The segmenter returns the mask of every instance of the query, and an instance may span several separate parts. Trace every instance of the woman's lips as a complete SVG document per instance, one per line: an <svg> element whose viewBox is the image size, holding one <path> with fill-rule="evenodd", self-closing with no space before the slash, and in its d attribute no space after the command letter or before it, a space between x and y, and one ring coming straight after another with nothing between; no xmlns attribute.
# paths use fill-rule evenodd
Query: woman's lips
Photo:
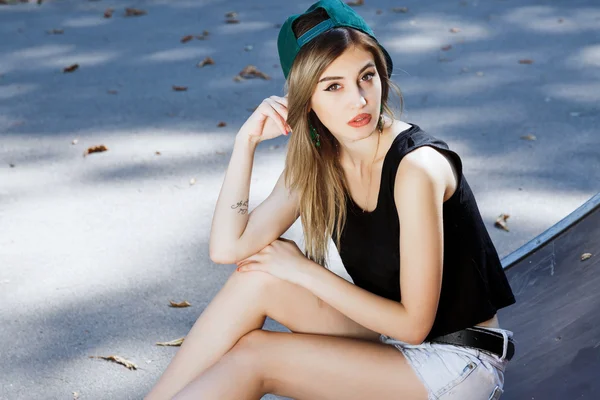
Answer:
<svg viewBox="0 0 600 400"><path fill-rule="evenodd" d="M358 121L351 121L347 124L353 127L361 127L367 125L371 120L371 116L367 114L364 117Z"/></svg>

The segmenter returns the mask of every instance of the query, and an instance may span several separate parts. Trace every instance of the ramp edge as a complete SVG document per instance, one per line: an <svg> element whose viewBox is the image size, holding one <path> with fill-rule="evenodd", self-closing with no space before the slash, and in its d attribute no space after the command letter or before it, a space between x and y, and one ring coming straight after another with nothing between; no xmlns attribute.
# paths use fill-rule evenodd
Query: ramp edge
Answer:
<svg viewBox="0 0 600 400"><path fill-rule="evenodd" d="M599 192L574 211L548 229L501 260L504 270L508 269L524 258L538 250L553 239L574 225L600 206L600 192Z"/></svg>

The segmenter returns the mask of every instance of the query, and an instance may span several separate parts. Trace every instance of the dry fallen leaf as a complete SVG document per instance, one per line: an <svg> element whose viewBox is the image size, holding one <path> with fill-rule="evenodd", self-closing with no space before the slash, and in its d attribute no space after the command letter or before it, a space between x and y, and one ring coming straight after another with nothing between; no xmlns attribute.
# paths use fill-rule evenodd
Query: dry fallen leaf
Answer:
<svg viewBox="0 0 600 400"><path fill-rule="evenodd" d="M534 61L530 59L522 59L518 61L520 62L518 63L523 64L533 64Z"/></svg>
<svg viewBox="0 0 600 400"><path fill-rule="evenodd" d="M244 78L249 78L258 77L267 80L271 79L268 75L258 70L255 66L251 65L247 65L238 75Z"/></svg>
<svg viewBox="0 0 600 400"><path fill-rule="evenodd" d="M156 155L161 155L161 152L160 151L156 151L155 154Z"/></svg>
<svg viewBox="0 0 600 400"><path fill-rule="evenodd" d="M30 1L28 0L0 0L0 5L14 5L18 3L27 3Z"/></svg>
<svg viewBox="0 0 600 400"><path fill-rule="evenodd" d="M354 1L351 1L346 3L347 5L352 6L360 6L364 5L364 0L358 0Z"/></svg>
<svg viewBox="0 0 600 400"><path fill-rule="evenodd" d="M585 253L581 255L581 261L584 261L592 257L592 254L590 253Z"/></svg>
<svg viewBox="0 0 600 400"><path fill-rule="evenodd" d="M139 16L146 15L147 13L147 11L139 9L133 8L126 8L125 11L125 15L126 17L133 16Z"/></svg>
<svg viewBox="0 0 600 400"><path fill-rule="evenodd" d="M172 88L174 91L187 91L188 87L184 86L181 86L173 85Z"/></svg>
<svg viewBox="0 0 600 400"><path fill-rule="evenodd" d="M63 72L68 73L72 72L78 69L79 68L79 64L74 64L64 68L63 71Z"/></svg>
<svg viewBox="0 0 600 400"><path fill-rule="evenodd" d="M510 216L507 214L501 214L495 222L495 226L508 232L509 230L508 225L507 227L506 221Z"/></svg>
<svg viewBox="0 0 600 400"><path fill-rule="evenodd" d="M452 49L452 45L448 45L441 47L442 52L443 51L447 51L451 49Z"/></svg>
<svg viewBox="0 0 600 400"><path fill-rule="evenodd" d="M407 7L394 7L396 8L392 8L391 11L397 13L408 13L408 11L409 11Z"/></svg>
<svg viewBox="0 0 600 400"><path fill-rule="evenodd" d="M453 27L455 28L451 28L449 31L452 33L457 33L461 31L460 28L459 28Z"/></svg>
<svg viewBox="0 0 600 400"><path fill-rule="evenodd" d="M114 10L113 8L107 8L104 13L104 18L111 18L113 14Z"/></svg>
<svg viewBox="0 0 600 400"><path fill-rule="evenodd" d="M93 153L104 152L108 150L108 149L106 146L102 145L96 145L98 146L93 146L88 148L84 154L83 156L85 157L86 156Z"/></svg>
<svg viewBox="0 0 600 400"><path fill-rule="evenodd" d="M137 366L133 363L119 356L115 355L112 355L107 357L99 356L88 356L91 358L98 358L103 359L109 361L115 362L122 365L131 370L136 370Z"/></svg>
<svg viewBox="0 0 600 400"><path fill-rule="evenodd" d="M533 141L537 140L536 136L531 134L523 136L521 136L521 139L526 140Z"/></svg>
<svg viewBox="0 0 600 400"><path fill-rule="evenodd" d="M171 340L173 341L163 342L157 342L156 345L161 346L181 346L185 338L186 337L182 337L182 338Z"/></svg>
<svg viewBox="0 0 600 400"><path fill-rule="evenodd" d="M230 12L225 13L226 21L224 22L232 24L234 23L238 23L240 22L237 18L238 15L237 12L232 11Z"/></svg>
<svg viewBox="0 0 600 400"><path fill-rule="evenodd" d="M209 31L206 30L205 29L201 35L196 35L195 37L199 40L203 40L207 39L210 34Z"/></svg>
<svg viewBox="0 0 600 400"><path fill-rule="evenodd" d="M64 30L62 29L53 29L46 32L49 34L63 34L64 32Z"/></svg>
<svg viewBox="0 0 600 400"><path fill-rule="evenodd" d="M173 302L175 301L170 300L170 306L174 308L183 308L191 306L191 305L188 301L184 301L179 303Z"/></svg>
<svg viewBox="0 0 600 400"><path fill-rule="evenodd" d="M206 65L212 65L215 63L213 59L210 57L206 57L204 60L197 64L197 67L202 67Z"/></svg>
<svg viewBox="0 0 600 400"><path fill-rule="evenodd" d="M226 122L220 121L217 126L218 127L224 127L226 126Z"/></svg>
<svg viewBox="0 0 600 400"><path fill-rule="evenodd" d="M187 35L185 36L180 39L181 43L185 43L192 40L195 37L192 35Z"/></svg>

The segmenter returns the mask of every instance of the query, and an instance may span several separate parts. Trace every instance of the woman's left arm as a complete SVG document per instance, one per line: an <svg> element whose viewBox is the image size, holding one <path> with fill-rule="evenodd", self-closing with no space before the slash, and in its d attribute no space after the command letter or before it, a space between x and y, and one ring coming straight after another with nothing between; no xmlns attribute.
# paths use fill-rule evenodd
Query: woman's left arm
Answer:
<svg viewBox="0 0 600 400"><path fill-rule="evenodd" d="M400 223L400 285L402 300L398 302L376 295L349 282L332 272L305 258L293 242L286 240L278 240L255 255L237 264L243 267L239 271L263 271L304 287L351 319L369 329L411 344L421 344L433 326L441 290L443 257L443 230L442 211L445 194L457 183L451 166L443 155L428 147L422 147L406 155L399 165L395 181L394 195Z"/></svg>
<svg viewBox="0 0 600 400"><path fill-rule="evenodd" d="M443 256L443 221L442 217L444 196L456 187L456 179L449 161L440 153L429 147L422 147L406 155L401 162L396 175L394 191L395 201L400 223L400 279L401 299L400 303L379 296L355 286L327 270L314 268L309 269L309 276L303 285L323 300L358 323L372 330L411 344L421 344L432 328L437 310L441 291Z"/></svg>

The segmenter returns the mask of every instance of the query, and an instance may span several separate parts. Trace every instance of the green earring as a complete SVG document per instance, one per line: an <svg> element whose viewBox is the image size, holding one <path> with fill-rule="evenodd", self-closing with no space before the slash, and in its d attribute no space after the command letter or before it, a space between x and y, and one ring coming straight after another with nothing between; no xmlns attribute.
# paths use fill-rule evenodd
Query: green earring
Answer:
<svg viewBox="0 0 600 400"><path fill-rule="evenodd" d="M320 148L320 136L314 127L309 122L310 129L310 133L312 142L314 143L317 148Z"/></svg>

